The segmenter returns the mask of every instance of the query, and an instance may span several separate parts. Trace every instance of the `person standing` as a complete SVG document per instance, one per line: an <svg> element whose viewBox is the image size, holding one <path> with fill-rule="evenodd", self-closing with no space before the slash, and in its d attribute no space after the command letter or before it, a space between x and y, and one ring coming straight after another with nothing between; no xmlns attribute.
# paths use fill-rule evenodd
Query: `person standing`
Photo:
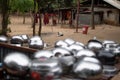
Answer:
<svg viewBox="0 0 120 80"><path fill-rule="evenodd" d="M43 21L45 25L48 24L49 24L49 16L47 12L46 14L45 12Z"/></svg>

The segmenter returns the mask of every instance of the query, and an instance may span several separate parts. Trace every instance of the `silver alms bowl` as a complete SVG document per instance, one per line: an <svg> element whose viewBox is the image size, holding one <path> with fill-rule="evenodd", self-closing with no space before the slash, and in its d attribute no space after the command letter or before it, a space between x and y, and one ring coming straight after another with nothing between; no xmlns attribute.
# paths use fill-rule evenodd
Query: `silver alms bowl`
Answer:
<svg viewBox="0 0 120 80"><path fill-rule="evenodd" d="M64 40L64 41L70 45L75 43L76 42L72 39L68 38Z"/></svg>
<svg viewBox="0 0 120 80"><path fill-rule="evenodd" d="M62 68L60 63L58 59L52 58L39 58L41 59L36 59L32 60L31 65L31 66L30 70L35 72L35 71L39 73L40 73L41 76L44 76L50 73L54 74L53 75L53 77L56 77L54 78L59 77L60 77L62 73Z"/></svg>
<svg viewBox="0 0 120 80"><path fill-rule="evenodd" d="M12 36L11 40L10 38L10 43L13 45L18 46L22 46L23 45L23 41L24 41L22 37L18 35L14 36Z"/></svg>
<svg viewBox="0 0 120 80"><path fill-rule="evenodd" d="M93 50L99 50L103 48L102 42L101 42L97 40L89 40L87 44L87 48Z"/></svg>
<svg viewBox="0 0 120 80"><path fill-rule="evenodd" d="M83 59L85 58L87 57L85 57L83 58L73 65L73 71L77 76L81 78L94 80L95 79L99 79L102 75L102 71L103 69L101 64L97 59L90 57L92 58Z"/></svg>
<svg viewBox="0 0 120 80"><path fill-rule="evenodd" d="M96 57L96 54L92 51L88 49L84 49L79 51L75 54L76 59L77 58L79 58L83 56L94 57Z"/></svg>
<svg viewBox="0 0 120 80"><path fill-rule="evenodd" d="M5 68L9 73L17 75L22 75L26 74L28 69L29 69L29 65L31 60L25 55L21 53L15 52L13 53L9 53L9 54L5 56L4 60L4 64Z"/></svg>
<svg viewBox="0 0 120 80"><path fill-rule="evenodd" d="M68 45L68 43L64 42L66 41L60 40L54 43L56 44L53 46L58 47L67 47Z"/></svg>
<svg viewBox="0 0 120 80"><path fill-rule="evenodd" d="M0 37L0 42L8 43L6 42L8 42L8 38L6 36L2 35Z"/></svg>
<svg viewBox="0 0 120 80"><path fill-rule="evenodd" d="M70 51L74 54L72 55L76 55L77 52L84 49L84 47L80 45L76 44L72 44L68 47L69 51Z"/></svg>
<svg viewBox="0 0 120 80"><path fill-rule="evenodd" d="M34 53L34 58L37 59L41 58L42 57L49 58L53 57L53 55L52 51L48 50L39 50L41 51L36 51L38 52Z"/></svg>
<svg viewBox="0 0 120 80"><path fill-rule="evenodd" d="M44 47L44 43L42 39L40 38L42 37L36 36L32 36L34 37L30 38L29 43L29 48L39 49L43 49Z"/></svg>
<svg viewBox="0 0 120 80"><path fill-rule="evenodd" d="M66 56L70 56L71 54L72 53L68 50L64 48L60 47L59 48L55 48L52 50L54 57L59 57Z"/></svg>
<svg viewBox="0 0 120 80"><path fill-rule="evenodd" d="M115 43L115 41L109 40L105 40L102 42L103 46L107 44Z"/></svg>

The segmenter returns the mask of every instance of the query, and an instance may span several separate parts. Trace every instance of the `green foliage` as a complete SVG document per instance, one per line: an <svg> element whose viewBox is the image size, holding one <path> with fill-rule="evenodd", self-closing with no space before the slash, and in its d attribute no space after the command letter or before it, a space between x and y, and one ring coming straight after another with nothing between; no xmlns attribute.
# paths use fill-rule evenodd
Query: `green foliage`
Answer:
<svg viewBox="0 0 120 80"><path fill-rule="evenodd" d="M60 8L68 7L72 7L76 6L78 0L37 0L40 1L40 7L44 9L47 9L48 7L56 9L55 8L61 7ZM31 10L33 10L34 2L34 0L10 0L10 3L11 11L16 11L23 12ZM80 0L80 2L87 1L85 0ZM0 9L1 7L1 1L3 0L0 0Z"/></svg>
<svg viewBox="0 0 120 80"><path fill-rule="evenodd" d="M33 10L34 3L33 0L11 0L10 3L11 12L12 11L18 11L24 13L26 11Z"/></svg>
<svg viewBox="0 0 120 80"><path fill-rule="evenodd" d="M2 4L1 0L0 1L0 11L1 9L1 2Z"/></svg>
<svg viewBox="0 0 120 80"><path fill-rule="evenodd" d="M35 1L40 1L40 8L46 11L48 11L48 9L64 8L67 7L75 7L77 3L78 0L37 0ZM22 13L26 11L33 10L34 4L34 0L10 0L10 3L11 11L17 11L22 12ZM85 0L80 0L80 2L87 1Z"/></svg>

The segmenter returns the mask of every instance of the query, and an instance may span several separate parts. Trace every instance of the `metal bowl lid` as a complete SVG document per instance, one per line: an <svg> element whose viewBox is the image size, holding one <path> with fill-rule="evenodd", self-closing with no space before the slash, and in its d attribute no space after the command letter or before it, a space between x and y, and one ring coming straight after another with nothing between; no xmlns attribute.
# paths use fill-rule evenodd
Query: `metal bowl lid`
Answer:
<svg viewBox="0 0 120 80"><path fill-rule="evenodd" d="M85 45L82 43L77 41L77 42L74 43L80 45L84 47Z"/></svg>
<svg viewBox="0 0 120 80"><path fill-rule="evenodd" d="M34 36L29 39L31 40L41 40L41 37L39 36Z"/></svg>
<svg viewBox="0 0 120 80"><path fill-rule="evenodd" d="M84 47L80 45L76 44L72 44L69 46L69 50L72 51L76 51L77 52L84 49Z"/></svg>
<svg viewBox="0 0 120 80"><path fill-rule="evenodd" d="M54 56L53 55L52 51L48 50L39 50L41 51L36 51L38 52L34 53L34 58L38 59L42 57L50 58Z"/></svg>
<svg viewBox="0 0 120 80"><path fill-rule="evenodd" d="M76 42L72 39L68 38L64 40L64 41L70 45Z"/></svg>
<svg viewBox="0 0 120 80"><path fill-rule="evenodd" d="M93 48L97 49L101 49L103 46L101 42L97 40L89 40L87 44L88 49L95 49Z"/></svg>
<svg viewBox="0 0 120 80"><path fill-rule="evenodd" d="M82 57L82 58L78 60L87 61L85 62L90 62L98 64L102 64L101 63L97 58L93 57L85 56L86 57Z"/></svg>
<svg viewBox="0 0 120 80"><path fill-rule="evenodd" d="M55 57L56 57L69 56L71 55L71 52L68 50L64 48L58 47L60 48L54 48L52 51Z"/></svg>
<svg viewBox="0 0 120 80"><path fill-rule="evenodd" d="M115 41L109 40L104 40L102 43L103 45L111 43L115 43Z"/></svg>
<svg viewBox="0 0 120 80"><path fill-rule="evenodd" d="M17 36L12 36L11 40L12 39L18 39L22 41L23 41L23 38L20 36L19 36L15 35Z"/></svg>
<svg viewBox="0 0 120 80"><path fill-rule="evenodd" d="M41 40L30 40L32 41L28 44L31 45L44 45L43 41Z"/></svg>
<svg viewBox="0 0 120 80"><path fill-rule="evenodd" d="M67 47L68 45L68 43L64 42L66 41L60 40L56 42L55 43L55 47Z"/></svg>
<svg viewBox="0 0 120 80"><path fill-rule="evenodd" d="M75 56L75 57L79 58L83 56L96 57L96 54L92 51L87 49L83 49L83 50L78 51Z"/></svg>

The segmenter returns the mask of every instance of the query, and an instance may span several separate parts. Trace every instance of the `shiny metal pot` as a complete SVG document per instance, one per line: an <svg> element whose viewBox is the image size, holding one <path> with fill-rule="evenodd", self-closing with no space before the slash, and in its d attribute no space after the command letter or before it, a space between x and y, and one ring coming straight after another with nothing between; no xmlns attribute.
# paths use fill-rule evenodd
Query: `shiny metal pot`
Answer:
<svg viewBox="0 0 120 80"><path fill-rule="evenodd" d="M106 50L100 50L98 56L97 54L97 58L101 61L103 65L114 65L116 61L116 56L112 51Z"/></svg>
<svg viewBox="0 0 120 80"><path fill-rule="evenodd" d="M39 49L43 49L44 47L44 43L42 39L40 38L42 37L36 36L32 36L34 37L30 38L29 43L29 48Z"/></svg>
<svg viewBox="0 0 120 80"><path fill-rule="evenodd" d="M118 75L119 70L118 72L118 69L114 66L103 65L103 74L102 72L103 76L103 77L108 78L108 79L114 77L117 73Z"/></svg>
<svg viewBox="0 0 120 80"><path fill-rule="evenodd" d="M67 74L70 72L71 72L71 68L75 61L75 59L72 55L70 51L64 48L62 48L58 47L60 48L55 48L52 50L54 55L54 57L55 57L59 60L62 65L63 71L63 75L64 73Z"/></svg>
<svg viewBox="0 0 120 80"><path fill-rule="evenodd" d="M75 56L77 52L81 50L86 49L82 46L77 44L72 44L68 47L69 51L71 51Z"/></svg>
<svg viewBox="0 0 120 80"><path fill-rule="evenodd" d="M108 50L113 51L116 49L119 44L115 43L107 43L104 45L104 49Z"/></svg>
<svg viewBox="0 0 120 80"><path fill-rule="evenodd" d="M119 45L114 49L113 53L117 56L119 57L120 55L120 45Z"/></svg>
<svg viewBox="0 0 120 80"><path fill-rule="evenodd" d="M24 43L27 43L29 39L28 35L24 34L19 36L23 37L22 38Z"/></svg>
<svg viewBox="0 0 120 80"><path fill-rule="evenodd" d="M101 49L103 48L102 42L101 42L97 40L96 40L92 39L94 40L89 40L87 44L87 48L92 50L96 52Z"/></svg>
<svg viewBox="0 0 120 80"><path fill-rule="evenodd" d="M115 41L109 40L104 40L102 43L104 47L106 44L110 44L115 43Z"/></svg>
<svg viewBox="0 0 120 80"><path fill-rule="evenodd" d="M98 79L102 76L102 66L100 62L96 59L91 57L92 58L86 58L90 60L87 60L83 59L86 57L83 58L73 65L73 72L79 77L85 79L89 79L93 80Z"/></svg>
<svg viewBox="0 0 120 80"><path fill-rule="evenodd" d="M31 62L31 69L30 69L32 73L32 71L35 72L35 71L39 73L40 73L41 76L45 76L49 74L49 73L53 74L53 77L56 78L61 76L62 72L62 68L60 63L59 63L58 59L50 58L49 59L45 58L39 58L41 59L36 59Z"/></svg>
<svg viewBox="0 0 120 80"><path fill-rule="evenodd" d="M84 56L92 57L96 57L96 54L92 51L88 49L84 49L79 51L75 54L76 59L77 58L80 58Z"/></svg>
<svg viewBox="0 0 120 80"><path fill-rule="evenodd" d="M77 42L74 43L84 47L86 46L82 43L77 41Z"/></svg>
<svg viewBox="0 0 120 80"><path fill-rule="evenodd" d="M88 56L84 56L82 57L77 61L85 61L94 63L98 64L102 64L101 63L97 58Z"/></svg>
<svg viewBox="0 0 120 80"><path fill-rule="evenodd" d="M22 46L23 44L23 38L20 36L12 36L11 40L10 41L11 44L17 46Z"/></svg>
<svg viewBox="0 0 120 80"><path fill-rule="evenodd" d="M0 42L7 43L8 42L8 38L6 36L2 35L0 37Z"/></svg>
<svg viewBox="0 0 120 80"><path fill-rule="evenodd" d="M75 43L76 42L72 39L68 38L64 40L64 41L70 45Z"/></svg>
<svg viewBox="0 0 120 80"><path fill-rule="evenodd" d="M64 42L66 41L60 40L54 43L56 44L53 46L58 47L67 47L68 45L68 43Z"/></svg>
<svg viewBox="0 0 120 80"><path fill-rule="evenodd" d="M70 66L74 64L75 62L75 58L72 56L62 56L64 57L60 57L59 60L61 63L62 64L65 66Z"/></svg>
<svg viewBox="0 0 120 80"><path fill-rule="evenodd" d="M63 72L63 76L65 74L69 74L68 75L72 72L72 68L76 60L73 56L64 56L57 58L62 65Z"/></svg>
<svg viewBox="0 0 120 80"><path fill-rule="evenodd" d="M9 54L5 56L4 61L4 66L7 71L12 74L22 76L20 75L25 75L27 72L29 68L29 65L31 60L25 55L21 53L15 52L13 53L9 53Z"/></svg>
<svg viewBox="0 0 120 80"><path fill-rule="evenodd" d="M39 50L41 51L36 51L38 52L34 53L34 58L37 59L41 58L42 57L50 58L54 56L53 55L52 51L48 50Z"/></svg>
<svg viewBox="0 0 120 80"><path fill-rule="evenodd" d="M71 56L71 52L68 50L64 48L58 47L60 48L55 48L52 50L54 57L60 57L67 56Z"/></svg>

